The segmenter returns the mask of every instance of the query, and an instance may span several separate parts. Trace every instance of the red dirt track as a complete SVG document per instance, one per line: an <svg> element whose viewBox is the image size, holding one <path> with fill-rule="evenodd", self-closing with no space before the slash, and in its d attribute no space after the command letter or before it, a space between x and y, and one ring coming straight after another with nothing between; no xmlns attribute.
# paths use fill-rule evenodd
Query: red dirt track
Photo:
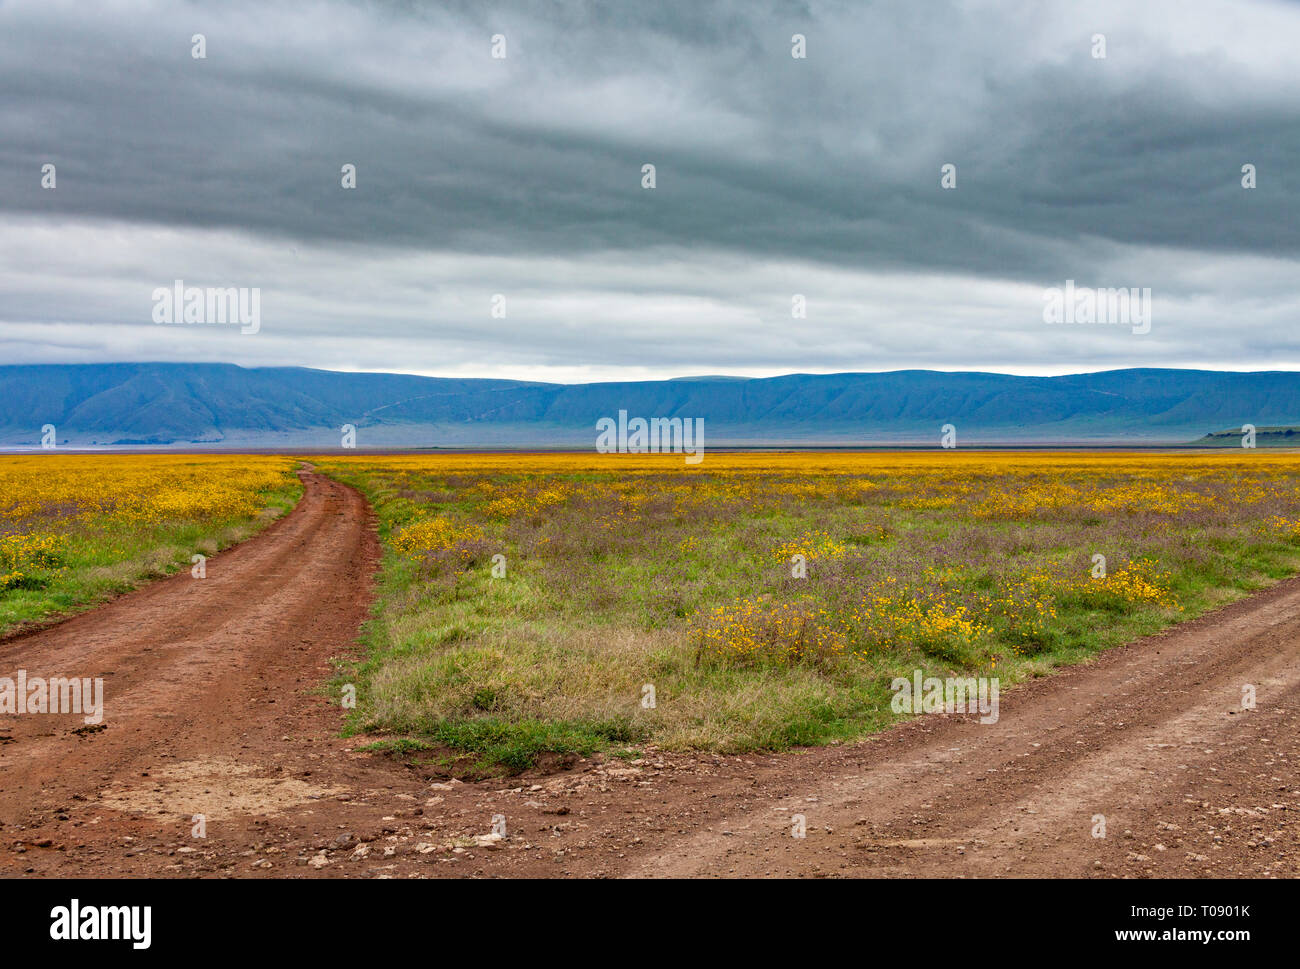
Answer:
<svg viewBox="0 0 1300 969"><path fill-rule="evenodd" d="M338 738L342 715L319 688L332 676L331 658L350 656L368 608L379 551L369 510L357 492L306 470L304 498L292 513L255 538L209 559L205 580L181 573L60 624L0 641L0 675L104 677L104 729L87 733L80 715L0 715L0 874L12 877L68 876L417 877L467 875L730 876L1282 876L1300 875L1300 578L1104 656L1097 661L1002 694L999 722L984 726L973 717L923 716L862 743L776 755L734 757L649 753L639 762L594 759L514 778L462 783L352 748L357 741ZM1242 687L1256 688L1257 708L1241 709ZM795 814L806 817L806 838L790 836ZM507 838L490 838L494 816L504 817ZM1105 816L1106 837L1094 837L1096 814ZM195 837L195 815L204 815L207 837Z"/></svg>

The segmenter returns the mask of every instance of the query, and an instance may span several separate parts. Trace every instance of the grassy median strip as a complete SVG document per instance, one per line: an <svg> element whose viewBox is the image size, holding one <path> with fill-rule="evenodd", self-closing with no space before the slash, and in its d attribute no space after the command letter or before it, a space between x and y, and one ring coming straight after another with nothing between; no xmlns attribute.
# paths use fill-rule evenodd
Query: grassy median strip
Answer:
<svg viewBox="0 0 1300 969"><path fill-rule="evenodd" d="M385 554L376 613L366 629L367 659L340 678L358 687L351 732L375 734L385 746L483 770L520 770L544 754L583 754L651 743L662 748L742 752L855 739L894 722L892 680L915 675L996 677L1004 687L1146 634L1300 571L1300 460L1291 454L935 453L819 454L713 454L693 468L676 456L600 455L369 456L318 461L319 469L363 490L378 512Z"/></svg>

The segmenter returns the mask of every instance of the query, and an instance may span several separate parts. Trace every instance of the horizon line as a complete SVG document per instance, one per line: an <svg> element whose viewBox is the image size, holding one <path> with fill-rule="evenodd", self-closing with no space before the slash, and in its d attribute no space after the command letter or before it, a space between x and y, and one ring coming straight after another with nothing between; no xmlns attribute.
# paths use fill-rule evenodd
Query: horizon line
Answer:
<svg viewBox="0 0 1300 969"><path fill-rule="evenodd" d="M879 370L784 371L779 373L752 374L715 372L657 377L610 378L572 381L548 380L501 376L459 375L403 370L347 370L291 364L245 364L226 361L123 360L96 362L37 362L0 364L0 370L52 367L231 367L247 371L268 370L293 370L344 375L405 376L436 380L491 381L565 387L619 384L707 381L758 381L802 377L882 376L902 374L931 374L1005 377L1042 380L1134 372L1143 372L1259 375L1270 374L1300 374L1300 368L1249 369L1190 366L1132 366L1085 370L1068 370L1057 373L1022 373L1011 371L979 369L941 369L929 367L914 367Z"/></svg>

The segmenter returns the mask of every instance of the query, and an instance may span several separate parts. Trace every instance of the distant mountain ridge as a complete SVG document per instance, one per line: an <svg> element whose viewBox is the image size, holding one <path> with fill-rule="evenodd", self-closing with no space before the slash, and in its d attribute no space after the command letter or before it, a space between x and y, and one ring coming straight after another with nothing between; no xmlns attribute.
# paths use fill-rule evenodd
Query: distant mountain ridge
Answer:
<svg viewBox="0 0 1300 969"><path fill-rule="evenodd" d="M595 440L595 421L625 410L634 417L704 417L707 444L934 444L944 423L956 425L959 443L1108 444L1181 443L1248 423L1261 427L1300 424L1300 373L1134 369L1049 377L911 370L882 373L794 374L771 378L691 377L651 381L560 384L488 379L435 378L383 373L348 373L288 367L246 368L229 364L124 363L0 366L0 446L38 446L43 425L54 425L60 445L188 445L336 447L344 424L356 426L358 447L518 446L590 446Z"/></svg>

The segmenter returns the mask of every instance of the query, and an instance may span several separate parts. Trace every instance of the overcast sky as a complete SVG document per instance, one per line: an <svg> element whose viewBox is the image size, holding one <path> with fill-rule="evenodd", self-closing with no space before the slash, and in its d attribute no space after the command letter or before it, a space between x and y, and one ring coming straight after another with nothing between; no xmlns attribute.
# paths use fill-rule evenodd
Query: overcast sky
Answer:
<svg viewBox="0 0 1300 969"><path fill-rule="evenodd" d="M1174 0L832 3L811 2L393 3L102 3L0 0L0 363L190 360L570 381L718 373L755 375L918 368L1055 373L1133 366L1300 369L1300 4L1281 0ZM153 323L153 291L179 278L189 286L261 288L261 329ZM1151 332L1121 326L1044 324L1045 289L1075 286L1151 288ZM943 165L956 165L956 188L941 187ZM793 295L806 297L807 319L792 318ZM345 164L356 165L356 188L341 186ZM792 57L792 35L804 35L806 58ZM1242 187L1245 164L1256 166L1256 188ZM55 165L55 188L41 186L44 165ZM655 165L656 187L643 188L644 164ZM493 295L504 295L505 318L491 315Z"/></svg>

